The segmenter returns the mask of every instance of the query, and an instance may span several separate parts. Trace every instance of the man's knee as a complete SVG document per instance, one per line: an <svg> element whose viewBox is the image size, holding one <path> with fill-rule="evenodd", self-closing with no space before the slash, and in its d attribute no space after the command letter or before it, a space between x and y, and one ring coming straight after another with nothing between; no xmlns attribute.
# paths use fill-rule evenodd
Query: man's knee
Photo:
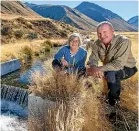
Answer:
<svg viewBox="0 0 139 131"><path fill-rule="evenodd" d="M105 72L105 77L107 82L112 83L116 83L116 71L107 71L109 72Z"/></svg>

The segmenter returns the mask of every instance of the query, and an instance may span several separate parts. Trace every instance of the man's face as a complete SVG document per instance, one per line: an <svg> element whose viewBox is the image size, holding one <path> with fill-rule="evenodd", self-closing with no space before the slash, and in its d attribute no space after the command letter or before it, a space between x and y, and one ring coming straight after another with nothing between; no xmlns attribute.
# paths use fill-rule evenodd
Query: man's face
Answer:
<svg viewBox="0 0 139 131"><path fill-rule="evenodd" d="M107 24L103 24L105 25L100 26L97 30L98 39L105 45L109 44L110 43L112 39L114 34L114 30Z"/></svg>

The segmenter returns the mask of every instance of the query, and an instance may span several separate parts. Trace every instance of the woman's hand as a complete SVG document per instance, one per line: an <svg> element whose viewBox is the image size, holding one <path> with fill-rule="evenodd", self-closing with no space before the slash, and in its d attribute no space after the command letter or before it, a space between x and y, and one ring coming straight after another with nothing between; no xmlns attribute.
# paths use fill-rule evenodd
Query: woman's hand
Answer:
<svg viewBox="0 0 139 131"><path fill-rule="evenodd" d="M61 60L62 65L68 67L69 65L69 64L63 57Z"/></svg>

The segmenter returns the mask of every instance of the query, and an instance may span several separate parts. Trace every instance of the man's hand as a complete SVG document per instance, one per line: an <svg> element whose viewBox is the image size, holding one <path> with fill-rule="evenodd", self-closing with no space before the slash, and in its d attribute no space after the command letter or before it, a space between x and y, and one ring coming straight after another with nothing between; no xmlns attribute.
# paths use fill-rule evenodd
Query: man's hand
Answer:
<svg viewBox="0 0 139 131"><path fill-rule="evenodd" d="M69 65L69 64L63 57L61 60L62 65L68 67Z"/></svg>
<svg viewBox="0 0 139 131"><path fill-rule="evenodd" d="M102 71L101 72L100 67L95 66L91 66L87 68L87 75L90 76L94 76L98 78L103 79L104 75Z"/></svg>

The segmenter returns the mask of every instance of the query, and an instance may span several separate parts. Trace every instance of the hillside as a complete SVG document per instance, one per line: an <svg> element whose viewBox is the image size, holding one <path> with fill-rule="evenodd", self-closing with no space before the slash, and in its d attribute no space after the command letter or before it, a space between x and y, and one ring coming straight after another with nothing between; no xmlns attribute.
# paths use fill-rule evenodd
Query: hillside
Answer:
<svg viewBox="0 0 139 131"><path fill-rule="evenodd" d="M138 16L135 16L131 18L128 20L128 23L134 26L138 27Z"/></svg>
<svg viewBox="0 0 139 131"><path fill-rule="evenodd" d="M64 23L70 24L80 29L89 30L95 31L96 27L96 25L99 23L97 22L96 21L91 19L85 15L76 10L66 6L54 5L39 5L27 3L25 3L26 5L39 14L44 17L53 19L59 21L66 22Z"/></svg>
<svg viewBox="0 0 139 131"><path fill-rule="evenodd" d="M89 17L94 20L99 22L103 21L107 21L106 20L112 23L116 31L137 31L137 28L129 24L121 17L115 13L114 13L111 11L107 9L103 8L102 7L90 2L82 2L81 4L74 8L77 10Z"/></svg>
<svg viewBox="0 0 139 131"><path fill-rule="evenodd" d="M32 10L26 6L22 3L18 1L2 1L1 10L2 17L1 24L1 38L2 44L13 42L13 44L16 40L25 39L30 39L28 40L37 39L56 38L67 38L68 36L68 35L77 30L77 29L73 27L70 25L66 24L63 22L61 22L45 18L36 13Z"/></svg>
<svg viewBox="0 0 139 131"><path fill-rule="evenodd" d="M21 2L19 1L1 1L1 16L2 18L9 17L14 17L18 16L16 17L22 16L30 18L34 18L34 17L38 18L42 18L42 16L41 16L26 6Z"/></svg>
<svg viewBox="0 0 139 131"><path fill-rule="evenodd" d="M77 29L71 26L64 23L54 21L49 19L41 20L27 20L21 17L18 17L20 18L9 20L3 20L1 21L1 25L2 45L3 43L14 42L15 40L22 39L35 39L58 38L67 38L68 34L72 33L73 31L77 30Z"/></svg>

